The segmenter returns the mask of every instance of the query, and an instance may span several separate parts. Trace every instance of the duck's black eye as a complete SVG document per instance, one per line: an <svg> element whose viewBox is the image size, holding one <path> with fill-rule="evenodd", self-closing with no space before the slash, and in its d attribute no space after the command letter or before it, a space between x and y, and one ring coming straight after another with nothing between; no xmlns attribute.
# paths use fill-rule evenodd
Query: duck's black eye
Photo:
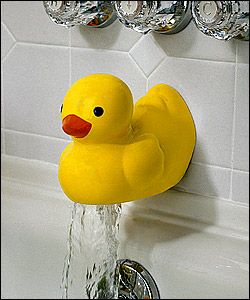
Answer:
<svg viewBox="0 0 250 300"><path fill-rule="evenodd" d="M63 103L60 108L60 113L62 113L63 105Z"/></svg>
<svg viewBox="0 0 250 300"><path fill-rule="evenodd" d="M95 116L99 117L103 115L104 111L102 107L95 107L93 111Z"/></svg>

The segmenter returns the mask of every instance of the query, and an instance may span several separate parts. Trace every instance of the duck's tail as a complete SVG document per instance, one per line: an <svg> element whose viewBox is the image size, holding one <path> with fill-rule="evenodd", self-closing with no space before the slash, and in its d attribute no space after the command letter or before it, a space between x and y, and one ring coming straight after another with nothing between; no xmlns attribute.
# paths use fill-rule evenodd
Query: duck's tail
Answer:
<svg viewBox="0 0 250 300"><path fill-rule="evenodd" d="M163 151L165 156L165 176L172 178L171 183L172 186L178 183L178 182L183 176L188 166L193 153L196 138L194 122L192 116L188 107L181 95L173 88L165 84L158 84L150 89L147 94L138 101L135 106L134 121L133 126L140 134L147 133L152 134L156 136Z"/></svg>

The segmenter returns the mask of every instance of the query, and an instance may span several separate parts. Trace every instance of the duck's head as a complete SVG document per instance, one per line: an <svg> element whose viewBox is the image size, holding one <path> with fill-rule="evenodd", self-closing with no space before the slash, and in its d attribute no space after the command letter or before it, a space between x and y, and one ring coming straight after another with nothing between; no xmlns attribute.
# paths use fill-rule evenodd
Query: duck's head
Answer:
<svg viewBox="0 0 250 300"><path fill-rule="evenodd" d="M131 92L127 85L115 76L107 74L94 74L83 78L74 83L65 96L61 111L62 115L62 127L64 132L81 142L89 142L94 143L111 142L117 139L119 140L131 130L131 120L133 112L133 101Z"/></svg>

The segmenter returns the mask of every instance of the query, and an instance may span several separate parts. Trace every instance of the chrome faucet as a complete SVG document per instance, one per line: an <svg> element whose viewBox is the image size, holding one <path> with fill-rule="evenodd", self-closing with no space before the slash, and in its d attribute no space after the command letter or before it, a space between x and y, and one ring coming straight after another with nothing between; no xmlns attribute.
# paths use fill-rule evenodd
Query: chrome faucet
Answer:
<svg viewBox="0 0 250 300"><path fill-rule="evenodd" d="M105 27L111 24L116 20L116 16L111 1L43 1L44 7L46 12L52 21L59 25L70 27L77 25L83 25L91 27Z"/></svg>
<svg viewBox="0 0 250 300"><path fill-rule="evenodd" d="M248 41L249 39L249 1L192 1L192 13L194 21L197 27L202 33L220 40L229 40L235 38Z"/></svg>
<svg viewBox="0 0 250 300"><path fill-rule="evenodd" d="M144 34L152 31L160 33L171 34L176 33L184 29L189 23L192 17L191 12L191 1L114 1L113 0L118 19L127 27L137 31Z"/></svg>
<svg viewBox="0 0 250 300"><path fill-rule="evenodd" d="M242 40L249 41L249 1L43 1L45 10L51 20L57 24L68 27L79 25L98 28L102 28L111 25L117 18L125 26L138 32L145 34L152 31L157 33L174 34L179 32L187 27L192 18L196 26L202 33L220 40L228 40L235 38Z"/></svg>
<svg viewBox="0 0 250 300"><path fill-rule="evenodd" d="M160 296L158 288L153 278L149 272L140 264L138 262L126 259L122 259L117 261L116 272L116 276L118 279L118 299L160 299Z"/></svg>

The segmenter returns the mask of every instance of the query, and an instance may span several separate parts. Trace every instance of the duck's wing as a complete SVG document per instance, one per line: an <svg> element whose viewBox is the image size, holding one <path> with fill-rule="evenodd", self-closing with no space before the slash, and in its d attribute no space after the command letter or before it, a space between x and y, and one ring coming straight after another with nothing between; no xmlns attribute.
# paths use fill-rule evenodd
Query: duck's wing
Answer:
<svg viewBox="0 0 250 300"><path fill-rule="evenodd" d="M151 186L152 183L157 181L162 175L164 170L164 155L162 150L157 139L152 135L143 135L136 141L126 146L123 157L123 162L124 174L127 180L130 185L134 185L140 189L146 189Z"/></svg>

